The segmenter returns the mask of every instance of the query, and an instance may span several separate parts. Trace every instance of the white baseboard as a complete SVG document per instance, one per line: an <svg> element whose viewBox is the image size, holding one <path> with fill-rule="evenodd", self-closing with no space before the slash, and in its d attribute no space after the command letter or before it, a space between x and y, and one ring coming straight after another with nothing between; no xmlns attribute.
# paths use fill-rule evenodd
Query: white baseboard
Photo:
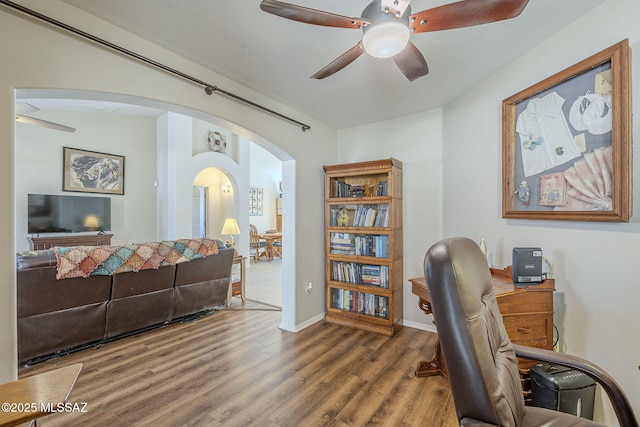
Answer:
<svg viewBox="0 0 640 427"><path fill-rule="evenodd" d="M279 325L279 328L291 332L298 332L320 321L324 320L325 314L326 313L322 313L300 324L296 325L286 325L283 323ZM411 321L403 320L403 326L426 331L434 333L437 333L435 326Z"/></svg>
<svg viewBox="0 0 640 427"><path fill-rule="evenodd" d="M291 332L298 332L320 321L324 320L325 314L324 312L300 324L296 325L286 325L283 323L279 326L281 330L282 329Z"/></svg>
<svg viewBox="0 0 640 427"><path fill-rule="evenodd" d="M438 333L434 325L430 325L411 321L403 320L403 326L409 327L434 333Z"/></svg>

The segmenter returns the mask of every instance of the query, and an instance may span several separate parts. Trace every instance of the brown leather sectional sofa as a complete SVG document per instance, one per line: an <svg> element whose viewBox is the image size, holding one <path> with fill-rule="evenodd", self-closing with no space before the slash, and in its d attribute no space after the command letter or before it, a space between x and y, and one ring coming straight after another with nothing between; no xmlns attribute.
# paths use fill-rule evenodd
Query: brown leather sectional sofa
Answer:
<svg viewBox="0 0 640 427"><path fill-rule="evenodd" d="M226 302L234 251L218 241L219 254L187 262L138 272L121 273L110 276L96 276L56 280L56 258L53 250L25 252L17 255L17 313L18 359L20 363L35 361L89 345L93 345L215 308Z"/></svg>

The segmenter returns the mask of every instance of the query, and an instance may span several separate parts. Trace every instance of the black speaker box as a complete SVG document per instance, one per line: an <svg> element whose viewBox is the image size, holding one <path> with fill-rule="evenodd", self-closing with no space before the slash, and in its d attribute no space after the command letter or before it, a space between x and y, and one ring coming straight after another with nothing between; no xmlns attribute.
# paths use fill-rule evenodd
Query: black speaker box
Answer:
<svg viewBox="0 0 640 427"><path fill-rule="evenodd" d="M538 284L543 281L542 272L542 250L539 248L513 248L512 259L512 275L513 283L517 285L525 286Z"/></svg>

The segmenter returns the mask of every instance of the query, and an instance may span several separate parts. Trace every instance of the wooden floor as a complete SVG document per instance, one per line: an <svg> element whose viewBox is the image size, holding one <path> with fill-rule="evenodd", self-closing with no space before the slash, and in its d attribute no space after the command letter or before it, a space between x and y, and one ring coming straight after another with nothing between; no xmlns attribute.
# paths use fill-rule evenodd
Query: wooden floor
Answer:
<svg viewBox="0 0 640 427"><path fill-rule="evenodd" d="M68 401L86 405L86 413L58 413L39 419L38 426L366 426L457 426L450 388L441 377L415 378L413 372L418 361L432 356L436 339L434 334L405 327L393 338L321 322L294 334L278 329L281 313L250 301L196 321L168 326L21 369L20 377L79 362L85 365Z"/></svg>

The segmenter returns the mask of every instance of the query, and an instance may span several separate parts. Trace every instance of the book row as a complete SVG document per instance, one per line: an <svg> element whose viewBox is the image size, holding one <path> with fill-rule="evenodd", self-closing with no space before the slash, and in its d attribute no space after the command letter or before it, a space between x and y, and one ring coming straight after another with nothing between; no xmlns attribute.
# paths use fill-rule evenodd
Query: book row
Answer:
<svg viewBox="0 0 640 427"><path fill-rule="evenodd" d="M379 181L377 185L353 184L346 183L345 181L339 180L332 180L331 183L330 197L334 198L353 197L378 196L386 196L388 193L388 186L387 181Z"/></svg>
<svg viewBox="0 0 640 427"><path fill-rule="evenodd" d="M381 296L343 289L337 289L333 288L330 293L331 297L331 307L337 309L372 316L388 319L389 315L389 297Z"/></svg>
<svg viewBox="0 0 640 427"><path fill-rule="evenodd" d="M385 206L385 208L378 209L370 207L363 207L356 209L353 225L360 227L388 227L388 210Z"/></svg>
<svg viewBox="0 0 640 427"><path fill-rule="evenodd" d="M360 264L351 262L331 261L332 273L332 280L354 284L361 284L385 288L389 288L389 266L379 265Z"/></svg>
<svg viewBox="0 0 640 427"><path fill-rule="evenodd" d="M332 233L330 237L330 252L334 254L354 255L363 256L369 256L381 258L387 258L389 255L389 236L385 235L373 235L369 234L363 235L358 235L351 233Z"/></svg>
<svg viewBox="0 0 640 427"><path fill-rule="evenodd" d="M330 226L351 227L389 227L388 205L382 204L375 207L367 206L363 206L353 209L346 207L335 207L330 210Z"/></svg>

